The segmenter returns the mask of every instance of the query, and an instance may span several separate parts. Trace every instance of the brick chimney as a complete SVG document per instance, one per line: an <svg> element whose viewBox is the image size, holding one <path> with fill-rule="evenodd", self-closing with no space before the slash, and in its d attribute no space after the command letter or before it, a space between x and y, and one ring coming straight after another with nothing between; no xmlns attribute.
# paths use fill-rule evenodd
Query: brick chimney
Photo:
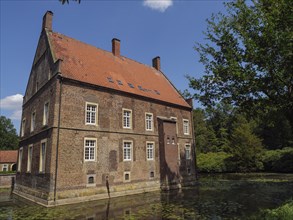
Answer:
<svg viewBox="0 0 293 220"><path fill-rule="evenodd" d="M158 70L160 71L160 57L158 56L154 58L153 57L152 63L153 67Z"/></svg>
<svg viewBox="0 0 293 220"><path fill-rule="evenodd" d="M53 12L51 11L47 11L43 17L43 20L42 29L46 29L50 31L52 31L52 24Z"/></svg>
<svg viewBox="0 0 293 220"><path fill-rule="evenodd" d="M113 38L112 41L112 51L113 55L118 56L120 56L120 40L116 38Z"/></svg>

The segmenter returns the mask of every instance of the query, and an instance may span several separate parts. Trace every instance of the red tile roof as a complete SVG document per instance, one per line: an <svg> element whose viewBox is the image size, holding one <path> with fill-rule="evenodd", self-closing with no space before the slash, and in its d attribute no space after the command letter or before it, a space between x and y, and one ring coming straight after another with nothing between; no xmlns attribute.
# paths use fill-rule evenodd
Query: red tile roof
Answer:
<svg viewBox="0 0 293 220"><path fill-rule="evenodd" d="M0 163L15 163L17 162L17 158L18 152L17 150L2 150L4 151L0 151Z"/></svg>
<svg viewBox="0 0 293 220"><path fill-rule="evenodd" d="M61 68L61 73L63 77L73 79L79 81L104 87L142 96L170 103L185 107L191 108L190 106L179 93L162 72L154 68L140 63L122 56L115 56L110 52L99 49L95 47L55 32L47 32L49 39L53 55L55 59L62 59Z"/></svg>

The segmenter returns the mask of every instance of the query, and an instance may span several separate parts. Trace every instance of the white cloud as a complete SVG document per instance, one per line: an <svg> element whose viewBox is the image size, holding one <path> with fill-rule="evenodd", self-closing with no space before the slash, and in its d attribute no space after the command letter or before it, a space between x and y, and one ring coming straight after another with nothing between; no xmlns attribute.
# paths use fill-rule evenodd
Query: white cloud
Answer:
<svg viewBox="0 0 293 220"><path fill-rule="evenodd" d="M0 105L1 109L13 110L17 110L21 109L22 104L23 100L23 95L19 94L15 94L17 95L8 96L0 100Z"/></svg>
<svg viewBox="0 0 293 220"><path fill-rule="evenodd" d="M0 100L0 106L1 110L6 110L8 114L10 119L15 120L19 120L21 119L22 111L23 95L19 94L14 94L16 95L8 96Z"/></svg>
<svg viewBox="0 0 293 220"><path fill-rule="evenodd" d="M173 5L173 0L144 0L143 5L152 9L157 10L161 12L163 12L168 8Z"/></svg>
<svg viewBox="0 0 293 220"><path fill-rule="evenodd" d="M20 120L22 115L22 110L17 110L13 111L11 116L9 117L13 120Z"/></svg>

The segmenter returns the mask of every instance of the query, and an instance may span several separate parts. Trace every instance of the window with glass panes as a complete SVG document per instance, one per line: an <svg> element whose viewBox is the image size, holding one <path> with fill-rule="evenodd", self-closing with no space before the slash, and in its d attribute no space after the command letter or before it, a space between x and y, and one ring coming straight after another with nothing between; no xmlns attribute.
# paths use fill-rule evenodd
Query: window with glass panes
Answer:
<svg viewBox="0 0 293 220"><path fill-rule="evenodd" d="M3 164L2 169L3 173L4 172L8 171L8 164Z"/></svg>
<svg viewBox="0 0 293 220"><path fill-rule="evenodd" d="M132 158L132 142L128 142L127 141L123 142L123 157L124 161L130 161Z"/></svg>
<svg viewBox="0 0 293 220"><path fill-rule="evenodd" d="M191 149L190 145L186 145L185 148L185 159L187 160L191 159Z"/></svg>
<svg viewBox="0 0 293 220"><path fill-rule="evenodd" d="M86 104L86 124L91 124L95 125L96 123L97 109L97 105L91 104Z"/></svg>
<svg viewBox="0 0 293 220"><path fill-rule="evenodd" d="M23 137L25 133L25 129L26 121L25 117L22 121L21 128L21 137Z"/></svg>
<svg viewBox="0 0 293 220"><path fill-rule="evenodd" d="M46 154L46 141L42 141L41 143L40 154L40 160L39 167L39 171L43 173L44 171L45 173L45 162L46 156L45 158Z"/></svg>
<svg viewBox="0 0 293 220"><path fill-rule="evenodd" d="M28 155L27 168L27 172L31 172L32 159L33 147L31 144L28 148Z"/></svg>
<svg viewBox="0 0 293 220"><path fill-rule="evenodd" d="M49 110L49 102L46 102L44 105L43 120L43 125L47 125L48 124Z"/></svg>
<svg viewBox="0 0 293 220"><path fill-rule="evenodd" d="M23 152L23 148L21 148L19 149L18 162L18 169L17 169L19 173L21 170L22 160Z"/></svg>
<svg viewBox="0 0 293 220"><path fill-rule="evenodd" d="M154 143L149 143L148 141L147 146L147 160L153 160L154 158Z"/></svg>
<svg viewBox="0 0 293 220"><path fill-rule="evenodd" d="M150 131L153 130L153 114L147 113L146 114L146 130Z"/></svg>
<svg viewBox="0 0 293 220"><path fill-rule="evenodd" d="M35 129L36 114L36 113L37 112L33 112L31 115L31 131L32 133Z"/></svg>
<svg viewBox="0 0 293 220"><path fill-rule="evenodd" d="M123 110L123 128L131 128L131 112L132 114L131 110Z"/></svg>
<svg viewBox="0 0 293 220"><path fill-rule="evenodd" d="M84 153L84 160L87 161L95 161L95 154L96 144L96 140L88 139L85 140Z"/></svg>
<svg viewBox="0 0 293 220"><path fill-rule="evenodd" d="M189 135L189 121L187 120L183 120L183 131L185 135Z"/></svg>

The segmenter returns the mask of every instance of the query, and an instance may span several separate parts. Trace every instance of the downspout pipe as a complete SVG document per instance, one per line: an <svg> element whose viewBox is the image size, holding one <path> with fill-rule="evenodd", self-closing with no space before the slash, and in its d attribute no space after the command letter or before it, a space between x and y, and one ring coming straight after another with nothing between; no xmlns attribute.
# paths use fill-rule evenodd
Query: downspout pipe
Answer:
<svg viewBox="0 0 293 220"><path fill-rule="evenodd" d="M59 145L60 129L61 113L62 95L62 89L63 79L61 75L61 73L58 73L57 79L59 79L60 88L59 95L59 102L58 117L57 134L56 154L55 169L55 177L54 194L54 202L56 205L56 200L57 186L58 168L58 163Z"/></svg>

